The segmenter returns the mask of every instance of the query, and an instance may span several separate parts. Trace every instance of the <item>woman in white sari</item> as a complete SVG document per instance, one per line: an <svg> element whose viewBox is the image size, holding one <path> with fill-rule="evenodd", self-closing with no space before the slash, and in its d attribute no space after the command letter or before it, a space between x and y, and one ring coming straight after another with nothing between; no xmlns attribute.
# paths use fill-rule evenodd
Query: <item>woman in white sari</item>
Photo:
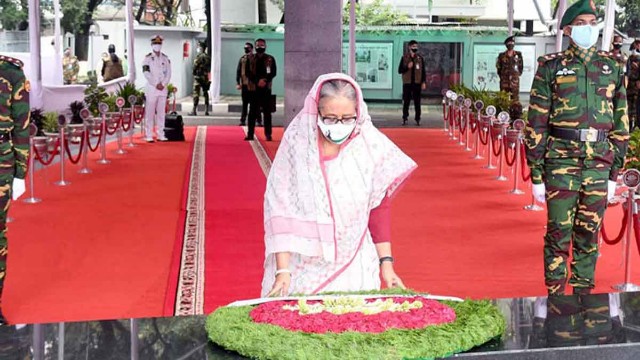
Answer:
<svg viewBox="0 0 640 360"><path fill-rule="evenodd" d="M405 287L394 270L390 239L390 200L403 182L416 167L415 163L372 124L358 84L345 74L334 73L320 76L307 97L304 108L291 123L285 132L268 177L264 206L266 256L261 296L282 296L292 294L313 294L330 291L351 291L380 289L380 274L388 287Z"/></svg>

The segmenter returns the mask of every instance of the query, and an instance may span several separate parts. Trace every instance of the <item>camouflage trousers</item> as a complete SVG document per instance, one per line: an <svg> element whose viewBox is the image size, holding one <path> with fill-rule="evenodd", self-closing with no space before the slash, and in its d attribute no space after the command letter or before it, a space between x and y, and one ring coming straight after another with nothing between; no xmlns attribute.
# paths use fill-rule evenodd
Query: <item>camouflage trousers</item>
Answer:
<svg viewBox="0 0 640 360"><path fill-rule="evenodd" d="M8 250L8 244L6 234L6 221L10 203L11 195L11 188L13 180L13 169L9 172L3 169L0 172L0 316L2 313L2 295L6 271L6 262Z"/></svg>
<svg viewBox="0 0 640 360"><path fill-rule="evenodd" d="M511 98L511 102L520 102L519 95L519 91L520 87L519 82L519 78L513 78L509 80L501 80L500 83L500 91L504 91L510 94Z"/></svg>
<svg viewBox="0 0 640 360"><path fill-rule="evenodd" d="M612 318L610 312L609 294L593 294L589 295L551 296L547 299L547 317L545 321L547 347L583 346L588 345L597 345L620 342L621 329L618 318Z"/></svg>
<svg viewBox="0 0 640 360"><path fill-rule="evenodd" d="M211 82L205 78L201 78L195 77L193 85L193 98L195 107L199 102L199 98L201 90L205 99L205 103L208 107L209 101L209 95L208 90L209 92Z"/></svg>
<svg viewBox="0 0 640 360"><path fill-rule="evenodd" d="M572 247L571 277L568 283L574 287L574 293L588 293L594 286L594 275L598 251L598 234L606 206L607 184L610 168L601 164L597 167L590 161L579 159L556 159L555 163L545 165L545 176L547 207L548 213L547 232L544 238L544 250L545 284L550 295L564 294L568 273L567 265L570 247Z"/></svg>

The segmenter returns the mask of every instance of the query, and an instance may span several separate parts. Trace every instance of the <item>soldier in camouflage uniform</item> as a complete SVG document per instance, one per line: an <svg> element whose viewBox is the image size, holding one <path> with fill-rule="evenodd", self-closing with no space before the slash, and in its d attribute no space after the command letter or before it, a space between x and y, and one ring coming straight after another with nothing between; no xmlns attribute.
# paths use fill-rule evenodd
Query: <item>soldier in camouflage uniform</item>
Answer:
<svg viewBox="0 0 640 360"><path fill-rule="evenodd" d="M500 91L504 91L511 94L511 102L519 102L519 96L520 88L519 83L523 70L523 60L522 53L514 50L515 44L514 36L511 36L506 39L504 43L507 48L507 51L500 53L496 63L497 73L500 79Z"/></svg>
<svg viewBox="0 0 640 360"><path fill-rule="evenodd" d="M206 52L206 43L200 41L200 50L194 62L193 73L194 78L193 89L193 110L189 115L197 116L197 107L199 103L199 98L200 90L202 89L205 101L205 115L208 116L209 102L209 94L208 94L211 83L208 76L210 70L211 62L210 56Z"/></svg>
<svg viewBox="0 0 640 360"><path fill-rule="evenodd" d="M622 51L623 42L623 38L619 35L615 35L613 39L612 45L613 49L611 51L611 55L618 63L623 69L626 74L626 69L628 58Z"/></svg>
<svg viewBox="0 0 640 360"><path fill-rule="evenodd" d="M24 180L27 169L27 162L29 155L29 120L30 116L29 97L29 83L26 79L22 69L23 65L21 61L10 57L0 56L0 107L0 325L5 321L2 315L2 293L6 271L7 244L6 231L6 220L11 198L16 199L25 192L25 184Z"/></svg>
<svg viewBox="0 0 640 360"><path fill-rule="evenodd" d="M67 48L64 52L63 61L63 79L65 85L71 84L75 84L77 81L77 76L79 72L79 63L77 57L71 54L71 49Z"/></svg>
<svg viewBox="0 0 640 360"><path fill-rule="evenodd" d="M630 129L633 129L638 126L638 106L640 91L640 39L636 39L630 47L631 54L627 63L627 75L628 81L627 88L628 110L630 121Z"/></svg>
<svg viewBox="0 0 640 360"><path fill-rule="evenodd" d="M594 5L586 0L579 0L566 11L561 23L564 33L572 38L571 43L566 51L540 57L531 92L529 112L525 132L526 154L532 177L534 195L538 201L547 201L548 218L547 232L544 238L544 255L545 283L550 295L564 294L568 274L567 264L571 244L573 249L570 284L578 294L589 293L594 286L594 274L598 251L597 237L608 198L613 195L619 170L623 167L629 135L623 70L608 52L597 51L595 46L598 36Z"/></svg>

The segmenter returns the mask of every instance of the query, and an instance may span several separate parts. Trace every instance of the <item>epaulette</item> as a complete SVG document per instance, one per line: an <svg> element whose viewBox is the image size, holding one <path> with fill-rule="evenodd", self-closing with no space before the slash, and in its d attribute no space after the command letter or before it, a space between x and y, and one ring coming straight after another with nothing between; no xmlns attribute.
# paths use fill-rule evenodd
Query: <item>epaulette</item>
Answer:
<svg viewBox="0 0 640 360"><path fill-rule="evenodd" d="M22 69L24 65L22 61L18 59L2 55L0 55L0 61L3 61L11 64L14 65L19 68Z"/></svg>
<svg viewBox="0 0 640 360"><path fill-rule="evenodd" d="M151 52L149 53L144 57L148 57L153 55L153 53Z"/></svg>
<svg viewBox="0 0 640 360"><path fill-rule="evenodd" d="M540 62L545 62L556 59L561 58L565 56L565 52L563 51L564 52L559 52L555 53L547 54L539 57L538 60Z"/></svg>
<svg viewBox="0 0 640 360"><path fill-rule="evenodd" d="M612 52L600 50L596 52L598 53L597 54L601 56L611 58L613 57L611 53Z"/></svg>

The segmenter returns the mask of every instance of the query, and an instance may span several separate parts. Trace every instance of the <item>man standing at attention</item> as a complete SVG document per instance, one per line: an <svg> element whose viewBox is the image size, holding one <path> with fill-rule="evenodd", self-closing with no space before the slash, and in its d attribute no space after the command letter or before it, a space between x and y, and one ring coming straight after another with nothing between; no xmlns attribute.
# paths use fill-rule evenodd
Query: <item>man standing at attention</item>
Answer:
<svg viewBox="0 0 640 360"><path fill-rule="evenodd" d="M205 102L205 116L209 115L208 108L209 110L209 90L211 82L209 80L209 74L211 63L210 57L206 52L207 47L205 42L200 42L199 45L198 55L194 61L193 73L193 111L188 115L197 116L197 107L199 103L199 98L200 90L202 90Z"/></svg>
<svg viewBox="0 0 640 360"><path fill-rule="evenodd" d="M251 105L251 112L249 115L249 120L248 133L245 140L254 140L255 123L258 116L258 112L261 111L263 115L265 137L267 141L271 141L272 137L271 98L272 82L277 73L276 62L274 57L266 53L266 41L262 39L255 40L255 49L256 53L251 59L250 65L251 69L251 80L256 86L255 96Z"/></svg>
<svg viewBox="0 0 640 360"><path fill-rule="evenodd" d="M157 141L168 141L164 134L165 116L165 109L168 93L167 87L171 77L171 64L167 56L161 52L163 40L162 36L156 35L151 40L152 52L147 54L143 62L142 70L147 82L145 95L146 99L145 110L146 115L145 134L147 142L153 142L154 123L156 124Z"/></svg>
<svg viewBox="0 0 640 360"><path fill-rule="evenodd" d="M544 245L544 260L545 282L549 295L561 295L565 293L569 263L571 268L571 276L568 280L575 294L589 294L595 285L594 275L598 252L598 233L607 203L614 195L618 173L623 166L629 137L624 70L607 51L597 51L595 44L599 37L594 1L580 0L566 10L561 22L562 33L571 38L569 48L563 52L543 56L538 59L538 68L532 85L529 112L525 134L526 154L533 184L533 194L538 201L547 202L548 219ZM573 248L572 261L568 262L569 248Z"/></svg>
<svg viewBox="0 0 640 360"><path fill-rule="evenodd" d="M244 44L244 55L239 60L236 75L236 89L241 90L242 106L242 110L240 122L239 126L245 126L248 113L249 105L252 101L252 97L254 96L255 89L255 85L249 77L250 71L250 64L253 53L253 47L252 43L248 42Z"/></svg>
<svg viewBox="0 0 640 360"><path fill-rule="evenodd" d="M67 48L64 50L63 61L63 79L65 85L74 84L77 82L77 78L79 71L79 64L78 60L76 56L72 55L71 48Z"/></svg>
<svg viewBox="0 0 640 360"><path fill-rule="evenodd" d="M398 73L402 75L403 85L403 114L402 116L403 122L402 126L407 125L409 114L409 107L411 100L413 100L415 109L415 120L417 125L420 125L421 109L421 91L426 89L426 74L423 57L418 52L418 42L412 39L409 43L408 52L401 59L398 69Z"/></svg>
<svg viewBox="0 0 640 360"><path fill-rule="evenodd" d="M522 53L514 50L515 44L515 40L514 36L511 36L506 39L504 43L507 49L505 52L500 53L497 59L496 66L497 71L500 81L500 90L509 93L511 97L511 107L517 107L520 103L519 94L520 90L519 81L523 71L523 60ZM518 118L514 112L511 113L512 118Z"/></svg>

